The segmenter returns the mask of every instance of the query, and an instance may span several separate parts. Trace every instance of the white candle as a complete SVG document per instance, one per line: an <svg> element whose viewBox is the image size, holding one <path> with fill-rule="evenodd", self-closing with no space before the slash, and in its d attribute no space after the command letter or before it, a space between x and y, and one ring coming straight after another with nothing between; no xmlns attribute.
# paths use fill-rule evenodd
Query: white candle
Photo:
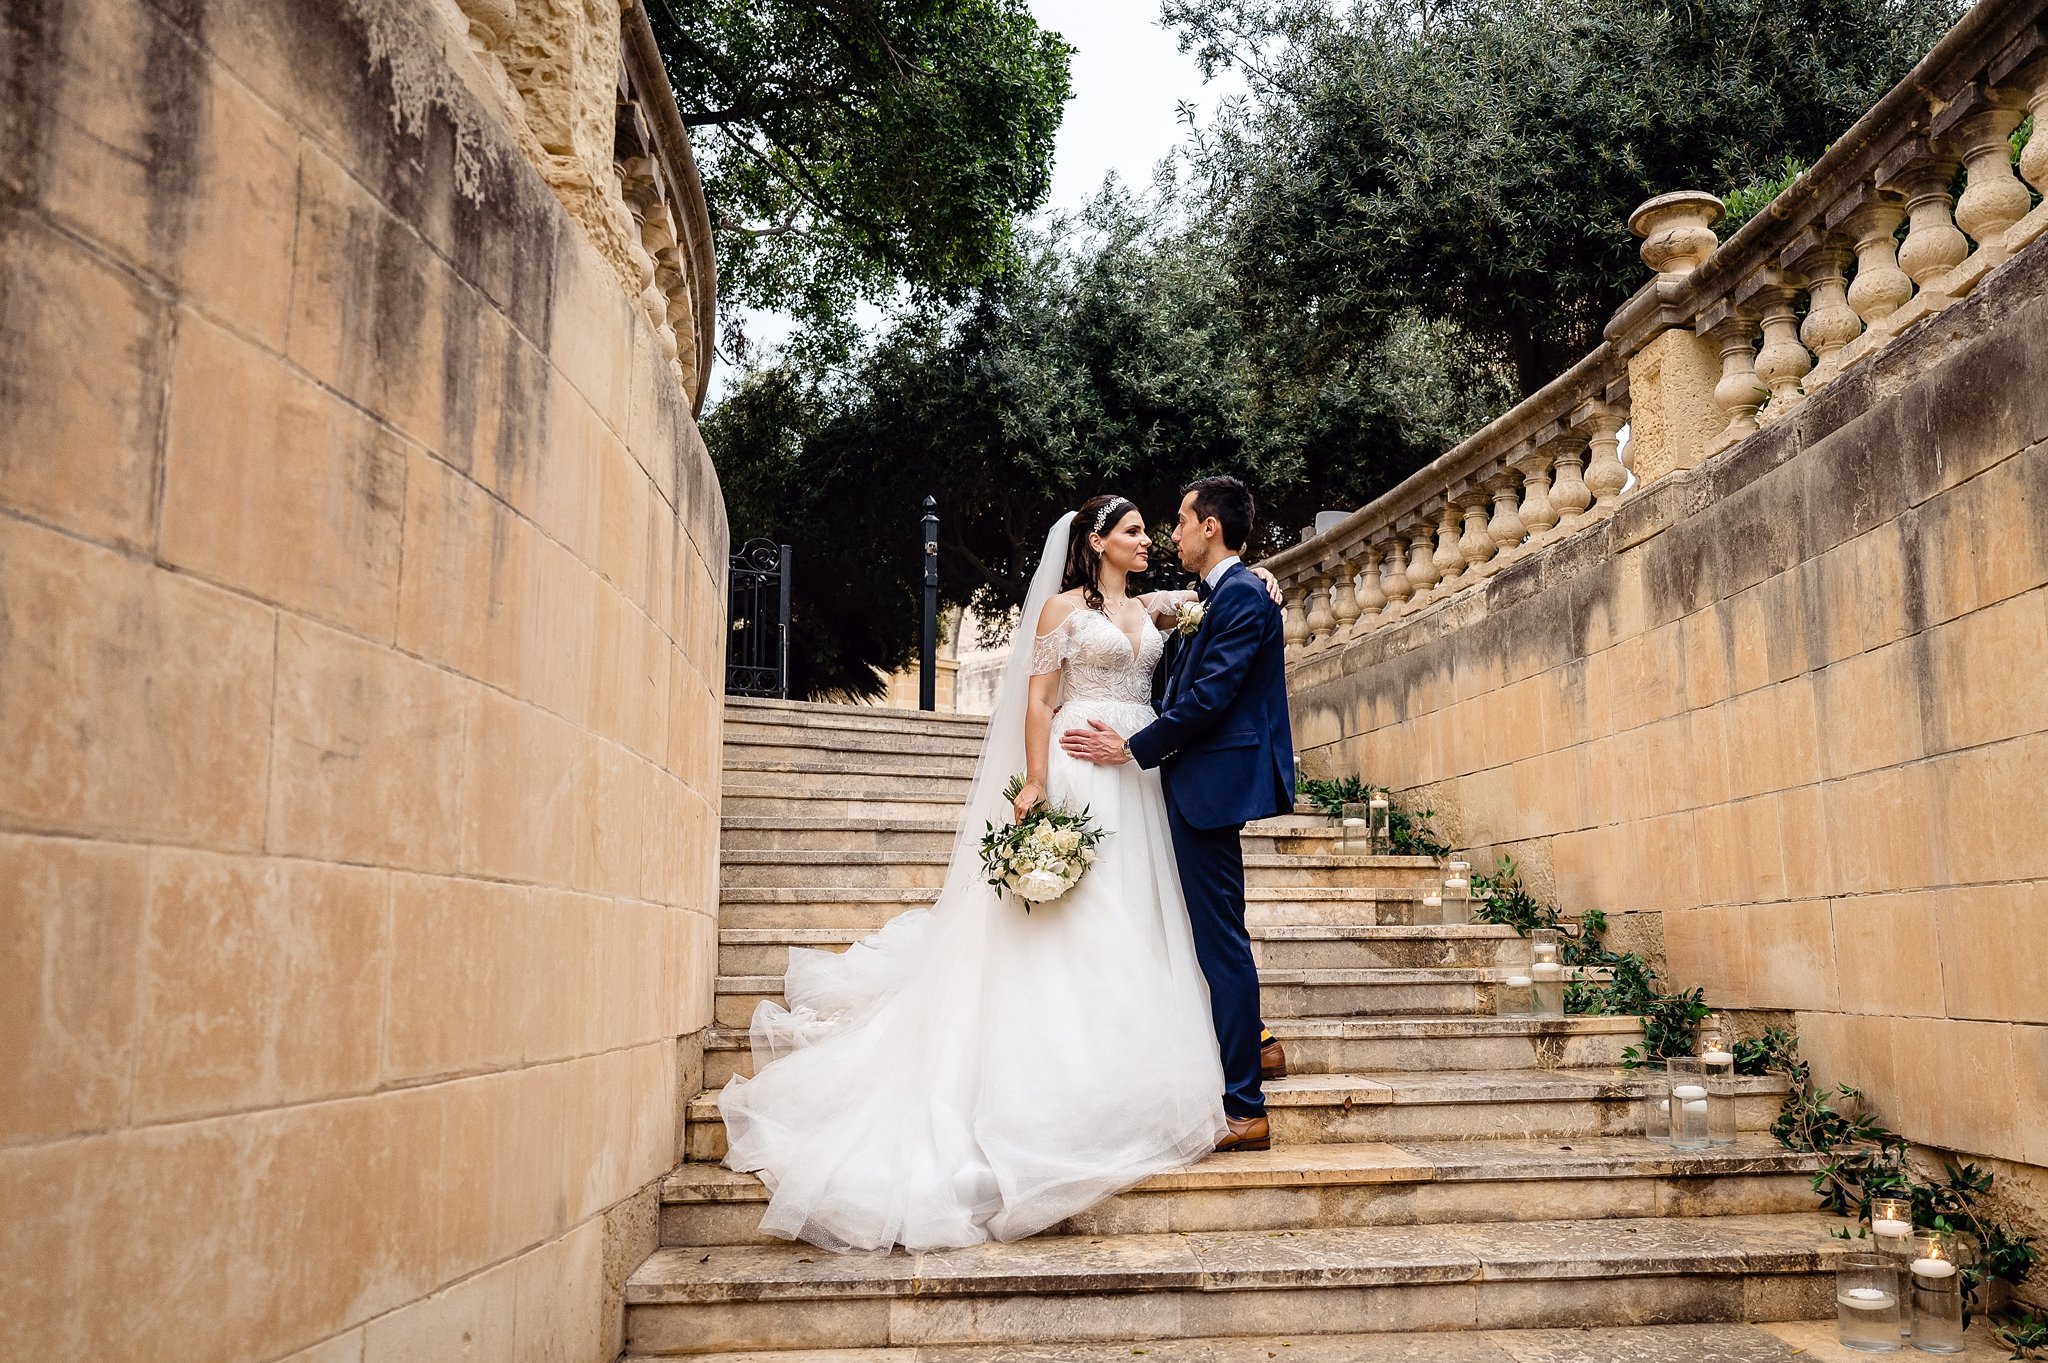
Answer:
<svg viewBox="0 0 2048 1363"><path fill-rule="evenodd" d="M1343 825L1347 827L1360 827L1365 825L1366 819L1355 817L1348 817L1343 819Z"/></svg>
<svg viewBox="0 0 2048 1363"><path fill-rule="evenodd" d="M1891 1218L1874 1218L1871 1223L1871 1229L1874 1236L1881 1238L1905 1238L1912 1233L1911 1221Z"/></svg>
<svg viewBox="0 0 2048 1363"><path fill-rule="evenodd" d="M1850 1288L1838 1298L1843 1304L1859 1310L1877 1310L1887 1308L1894 1304L1895 1299L1893 1294L1878 1289L1866 1287Z"/></svg>
<svg viewBox="0 0 2048 1363"><path fill-rule="evenodd" d="M1386 810L1389 806L1388 801L1382 797L1374 797L1369 802L1369 808L1374 811L1379 811Z"/></svg>
<svg viewBox="0 0 2048 1363"><path fill-rule="evenodd" d="M1444 881L1444 890L1454 895L1461 896L1467 892L1468 882L1462 878L1453 877Z"/></svg>
<svg viewBox="0 0 2048 1363"><path fill-rule="evenodd" d="M1425 905L1436 907L1440 907L1442 902L1441 895L1435 891L1430 891L1425 894L1423 901Z"/></svg>
<svg viewBox="0 0 2048 1363"><path fill-rule="evenodd" d="M1706 1090L1703 1086L1691 1084L1683 1084L1672 1087L1672 1096L1684 1101L1704 1100L1706 1096Z"/></svg>
<svg viewBox="0 0 2048 1363"><path fill-rule="evenodd" d="M1951 1261L1935 1258L1920 1258L1913 1261L1912 1270L1916 1275L1927 1278L1945 1278L1953 1275L1956 1271L1956 1265Z"/></svg>
<svg viewBox="0 0 2048 1363"><path fill-rule="evenodd" d="M1561 973L1561 966L1555 962L1545 961L1537 961L1531 965L1532 975L1547 979L1557 978Z"/></svg>
<svg viewBox="0 0 2048 1363"><path fill-rule="evenodd" d="M1706 1063L1716 1065L1733 1063L1734 1058L1731 1052L1716 1049L1704 1052L1700 1058Z"/></svg>
<svg viewBox="0 0 2048 1363"><path fill-rule="evenodd" d="M1530 976L1518 975L1507 977L1505 982L1509 987L1530 987L1532 983Z"/></svg>

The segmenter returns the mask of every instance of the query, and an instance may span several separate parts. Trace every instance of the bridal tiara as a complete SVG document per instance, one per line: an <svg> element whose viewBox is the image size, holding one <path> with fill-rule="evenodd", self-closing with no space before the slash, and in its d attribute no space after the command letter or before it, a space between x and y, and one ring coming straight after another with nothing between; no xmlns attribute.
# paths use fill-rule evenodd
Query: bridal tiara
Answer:
<svg viewBox="0 0 2048 1363"><path fill-rule="evenodd" d="M1111 512L1119 508L1132 505L1119 498L1112 498L1101 510L1097 516L1091 534L1100 535L1108 522Z"/></svg>

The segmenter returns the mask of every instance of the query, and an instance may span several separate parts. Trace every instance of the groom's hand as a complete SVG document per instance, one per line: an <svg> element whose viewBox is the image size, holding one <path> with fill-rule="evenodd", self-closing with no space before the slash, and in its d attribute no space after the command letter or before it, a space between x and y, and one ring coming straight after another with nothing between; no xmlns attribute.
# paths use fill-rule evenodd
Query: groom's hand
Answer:
<svg viewBox="0 0 2048 1363"><path fill-rule="evenodd" d="M1070 757L1102 765L1119 765L1130 760L1130 754L1123 737L1114 729L1098 720L1089 720L1087 729L1070 729L1061 734L1060 744Z"/></svg>

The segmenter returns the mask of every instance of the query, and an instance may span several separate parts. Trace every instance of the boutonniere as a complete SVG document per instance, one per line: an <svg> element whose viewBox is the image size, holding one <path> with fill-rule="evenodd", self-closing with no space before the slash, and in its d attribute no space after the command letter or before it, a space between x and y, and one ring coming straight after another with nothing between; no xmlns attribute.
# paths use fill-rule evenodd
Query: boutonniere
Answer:
<svg viewBox="0 0 2048 1363"><path fill-rule="evenodd" d="M1190 637L1199 629L1205 614L1205 605L1199 601L1190 601L1179 605L1177 612L1176 633L1182 638Z"/></svg>

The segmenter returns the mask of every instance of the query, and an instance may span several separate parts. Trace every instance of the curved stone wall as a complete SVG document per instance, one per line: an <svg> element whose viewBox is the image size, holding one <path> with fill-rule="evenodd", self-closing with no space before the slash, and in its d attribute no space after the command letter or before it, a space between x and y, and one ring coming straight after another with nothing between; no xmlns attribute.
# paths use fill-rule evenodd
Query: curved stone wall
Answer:
<svg viewBox="0 0 2048 1363"><path fill-rule="evenodd" d="M43 0L0 16L0 879L0 1358L600 1359L619 1351L610 1293L654 1239L652 1184L676 1160L679 1100L696 1091L690 1036L708 1023L715 947L717 782L727 524L675 351L533 167L439 1Z"/></svg>

